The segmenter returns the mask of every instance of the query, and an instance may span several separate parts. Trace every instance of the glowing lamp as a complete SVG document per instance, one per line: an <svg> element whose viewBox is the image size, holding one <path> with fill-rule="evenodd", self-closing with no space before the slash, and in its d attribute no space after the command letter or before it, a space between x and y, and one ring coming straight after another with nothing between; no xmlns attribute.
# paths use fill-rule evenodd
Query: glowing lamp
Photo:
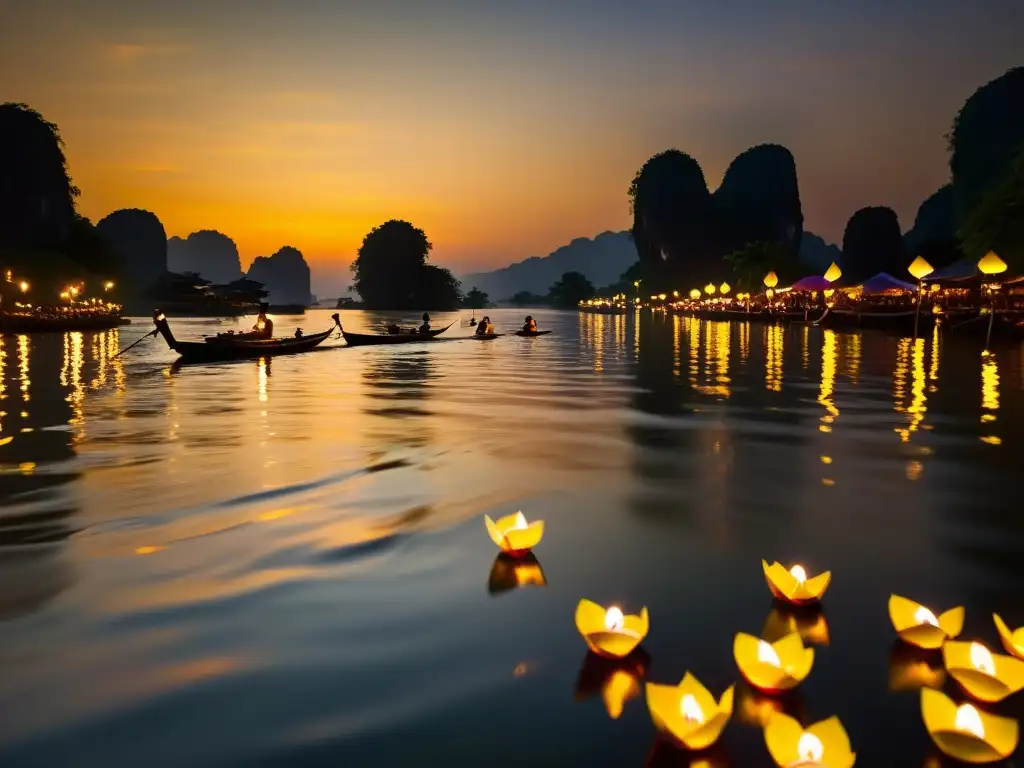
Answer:
<svg viewBox="0 0 1024 768"><path fill-rule="evenodd" d="M993 619L1001 641L1007 652L1019 658L1024 659L1024 626L1013 631L1009 628L999 615L993 613Z"/></svg>
<svg viewBox="0 0 1024 768"><path fill-rule="evenodd" d="M115 285L113 281L106 281L104 284L104 290L108 291L114 288L114 284Z"/></svg>
<svg viewBox="0 0 1024 768"><path fill-rule="evenodd" d="M856 755L852 751L849 739L839 719L834 717L815 723L805 730L797 720L781 712L775 712L770 716L764 731L766 745L775 763L782 768L808 768L815 766L822 768L850 768L855 764Z"/></svg>
<svg viewBox="0 0 1024 768"><path fill-rule="evenodd" d="M636 280L635 282L634 280L634 287L637 288L639 287L641 281L640 280Z"/></svg>
<svg viewBox="0 0 1024 768"><path fill-rule="evenodd" d="M723 296L728 294L731 290L731 286L727 282L723 282L719 288L719 291Z"/></svg>
<svg viewBox="0 0 1024 768"><path fill-rule="evenodd" d="M800 565L794 565L789 571L780 563L774 561L770 566L767 561L762 560L763 571L770 590L776 598L798 605L803 605L818 602L826 591L831 581L831 572L827 571L809 578L804 568Z"/></svg>
<svg viewBox="0 0 1024 768"><path fill-rule="evenodd" d="M889 601L889 612L891 621L900 638L905 642L924 649L935 650L948 640L956 637L962 632L965 612L963 606L953 608L938 616L926 607L906 598L893 594Z"/></svg>
<svg viewBox="0 0 1024 768"><path fill-rule="evenodd" d="M712 295L716 292L716 288L714 284L708 283L704 288L704 293L708 295Z"/></svg>
<svg viewBox="0 0 1024 768"><path fill-rule="evenodd" d="M30 287L29 282L22 280L19 284L19 288L22 293L27 293Z"/></svg>
<svg viewBox="0 0 1024 768"><path fill-rule="evenodd" d="M993 251L989 251L978 263L978 268L984 275L995 275L1007 271L1007 264Z"/></svg>
<svg viewBox="0 0 1024 768"><path fill-rule="evenodd" d="M977 764L996 762L1008 758L1016 749L1019 737L1019 724L1015 719L996 716L979 710L970 704L957 705L943 693L926 687L921 692L921 705L923 721L930 736L938 748L946 755L962 762Z"/></svg>
<svg viewBox="0 0 1024 768"><path fill-rule="evenodd" d="M834 261L823 275L824 279L830 283L834 282L842 276L842 272L839 266Z"/></svg>
<svg viewBox="0 0 1024 768"><path fill-rule="evenodd" d="M745 633L737 633L734 642L734 656L739 670L752 686L766 693L777 693L794 688L808 676L814 664L814 650L805 647L798 632L794 632L773 643Z"/></svg>
<svg viewBox="0 0 1024 768"><path fill-rule="evenodd" d="M628 615L616 606L605 608L587 599L582 599L578 605L575 616L576 626L592 652L608 658L622 658L633 652L646 636L649 630L649 620L647 608L643 607L639 615Z"/></svg>
<svg viewBox="0 0 1024 768"><path fill-rule="evenodd" d="M980 701L991 703L999 702L1010 695L1024 689L1024 661L1012 656L992 653L982 644L975 642L959 642L951 641L943 646L943 660L947 671L969 695Z"/></svg>
<svg viewBox="0 0 1024 768"><path fill-rule="evenodd" d="M915 279L920 280L932 273L934 269L930 263L921 256L917 256L909 266L908 271Z"/></svg>
<svg viewBox="0 0 1024 768"><path fill-rule="evenodd" d="M710 692L688 671L677 686L646 683L646 698L651 718L658 730L686 749L695 751L706 749L715 743L732 715L734 698L734 686L730 686L716 703Z"/></svg>
<svg viewBox="0 0 1024 768"><path fill-rule="evenodd" d="M764 277L763 282L767 289L773 289L778 283L778 278L774 271L771 271Z"/></svg>
<svg viewBox="0 0 1024 768"><path fill-rule="evenodd" d="M695 288L689 292L689 296L691 300L698 300L701 295L701 291Z"/></svg>
<svg viewBox="0 0 1024 768"><path fill-rule="evenodd" d="M673 296L678 299L680 294L679 295L679 291L675 290L677 291L673 291Z"/></svg>
<svg viewBox="0 0 1024 768"><path fill-rule="evenodd" d="M661 294L659 294L658 299L662 301L665 301L667 297L667 295L663 293Z"/></svg>
<svg viewBox="0 0 1024 768"><path fill-rule="evenodd" d="M544 522L539 520L529 524L522 512L518 512L501 518L496 522L492 521L490 517L485 515L484 521L488 532L492 540L504 553L514 556L523 556L541 541L544 531Z"/></svg>
<svg viewBox="0 0 1024 768"><path fill-rule="evenodd" d="M77 297L79 293L79 288L76 286L71 286L68 290L69 294L73 297Z"/></svg>

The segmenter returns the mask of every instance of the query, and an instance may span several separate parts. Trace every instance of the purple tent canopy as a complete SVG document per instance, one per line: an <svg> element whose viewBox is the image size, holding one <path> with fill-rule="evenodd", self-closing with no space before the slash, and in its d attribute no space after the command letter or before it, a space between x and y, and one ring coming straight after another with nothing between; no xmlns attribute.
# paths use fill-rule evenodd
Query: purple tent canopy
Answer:
<svg viewBox="0 0 1024 768"><path fill-rule="evenodd" d="M918 290L914 284L899 280L884 272L881 272L864 282L861 286L863 294L876 294L891 290L912 291Z"/></svg>
<svg viewBox="0 0 1024 768"><path fill-rule="evenodd" d="M802 278L792 285L790 291L824 291L830 287L830 283L823 276L813 275Z"/></svg>

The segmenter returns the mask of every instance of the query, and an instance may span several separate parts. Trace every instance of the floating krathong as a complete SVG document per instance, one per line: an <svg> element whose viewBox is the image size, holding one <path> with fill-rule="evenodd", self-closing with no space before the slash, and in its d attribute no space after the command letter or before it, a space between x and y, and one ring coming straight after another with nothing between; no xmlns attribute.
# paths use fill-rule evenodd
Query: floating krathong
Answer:
<svg viewBox="0 0 1024 768"><path fill-rule="evenodd" d="M605 608L587 599L582 599L578 605L575 616L577 629L593 652L607 658L622 658L633 652L646 636L649 630L649 618L647 608L643 607L639 615L628 615L616 606Z"/></svg>
<svg viewBox="0 0 1024 768"><path fill-rule="evenodd" d="M999 615L993 613L993 619L1002 643L1007 652L1019 658L1024 659L1024 626L1013 631L1009 628Z"/></svg>
<svg viewBox="0 0 1024 768"><path fill-rule="evenodd" d="M805 729L794 719L782 713L777 713L772 716L764 730L766 745L775 763L782 768L850 768L855 764L856 755L852 751L849 739L839 719L834 717L816 723Z"/></svg>
<svg viewBox="0 0 1024 768"><path fill-rule="evenodd" d="M776 606L771 611L766 619L761 635L762 639L773 642L793 632L798 632L805 643L827 646L830 641L829 628L823 611L819 609L799 609L793 610L783 606Z"/></svg>
<svg viewBox="0 0 1024 768"><path fill-rule="evenodd" d="M805 647L798 632L794 632L773 643L745 633L737 633L734 642L734 657L741 673L752 686L766 693L776 693L794 688L808 676L814 664L814 649Z"/></svg>
<svg viewBox="0 0 1024 768"><path fill-rule="evenodd" d="M949 641L943 647L943 658L945 666L950 675L960 684L969 695L980 701L992 703L1000 701L1024 688L1024 661L1012 656L992 653L983 645L977 642L961 642Z"/></svg>
<svg viewBox="0 0 1024 768"><path fill-rule="evenodd" d="M780 563L774 562L770 565L762 559L763 570L769 587L776 598L798 605L804 605L819 602L831 582L831 572L827 571L813 577L809 577L802 565L795 565L788 570Z"/></svg>
<svg viewBox="0 0 1024 768"><path fill-rule="evenodd" d="M544 533L544 522L539 520L529 524L521 511L501 518L497 522L492 521L490 517L485 515L484 520L489 534L492 540L502 551L511 556L523 556L541 541Z"/></svg>
<svg viewBox="0 0 1024 768"><path fill-rule="evenodd" d="M516 559L501 552L495 559L488 580L488 590L492 595L528 586L545 586L547 582L542 568L536 557L531 553Z"/></svg>
<svg viewBox="0 0 1024 768"><path fill-rule="evenodd" d="M1019 737L1019 726L1017 720L992 715L978 709L968 703L958 706L942 692L926 688L921 691L922 715L926 729L937 747L948 756L964 762L977 764L994 762L1008 758L1016 749Z"/></svg>
<svg viewBox="0 0 1024 768"><path fill-rule="evenodd" d="M609 717L614 720L620 717L627 702L641 694L640 683L646 673L650 663L650 659L641 648L626 658L613 660L601 657L589 651L580 670L574 691L576 700L585 700L599 693L602 699Z"/></svg>
<svg viewBox="0 0 1024 768"><path fill-rule="evenodd" d="M909 599L893 594L889 601L889 613L892 624L903 641L921 648L932 650L940 648L948 639L955 638L961 633L964 621L965 611L963 607L955 607L937 616L929 609Z"/></svg>
<svg viewBox="0 0 1024 768"><path fill-rule="evenodd" d="M710 692L688 671L678 686L646 683L646 697L650 713L656 728L688 750L702 750L714 745L733 713L734 686L729 686L717 703Z"/></svg>

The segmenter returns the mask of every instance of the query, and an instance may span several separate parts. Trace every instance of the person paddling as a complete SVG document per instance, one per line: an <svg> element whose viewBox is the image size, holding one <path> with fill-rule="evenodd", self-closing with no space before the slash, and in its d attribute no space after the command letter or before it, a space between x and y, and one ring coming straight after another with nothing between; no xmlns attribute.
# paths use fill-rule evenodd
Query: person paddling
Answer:
<svg viewBox="0 0 1024 768"><path fill-rule="evenodd" d="M431 330L430 321L430 317L428 313L424 312L422 316L423 323L419 328L418 333L427 333Z"/></svg>
<svg viewBox="0 0 1024 768"><path fill-rule="evenodd" d="M523 331L529 333L535 333L537 330L537 325L532 316L527 316L523 327Z"/></svg>
<svg viewBox="0 0 1024 768"><path fill-rule="evenodd" d="M261 302L259 306L259 315L250 335L251 337L261 339L273 338L273 321L266 315L269 308L269 303Z"/></svg>
<svg viewBox="0 0 1024 768"><path fill-rule="evenodd" d="M483 336L491 335L495 332L488 316L484 316L478 323L476 331L476 335Z"/></svg>

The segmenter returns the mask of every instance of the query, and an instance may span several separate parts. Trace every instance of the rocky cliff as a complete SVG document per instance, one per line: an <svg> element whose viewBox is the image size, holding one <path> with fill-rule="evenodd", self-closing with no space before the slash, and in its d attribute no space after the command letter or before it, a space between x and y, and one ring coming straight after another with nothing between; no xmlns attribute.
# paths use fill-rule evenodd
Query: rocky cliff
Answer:
<svg viewBox="0 0 1024 768"><path fill-rule="evenodd" d="M227 284L242 277L241 263L236 245L230 237L214 230L202 230L191 234L186 238L173 237L167 242L168 260L168 268L174 273L194 272L215 284Z"/></svg>
<svg viewBox="0 0 1024 768"><path fill-rule="evenodd" d="M883 271L901 279L905 276L909 264L897 215L892 209L885 207L867 207L856 211L848 221L844 233L842 250L843 256L842 264L844 281L863 281Z"/></svg>
<svg viewBox="0 0 1024 768"><path fill-rule="evenodd" d="M273 304L295 304L308 305L311 300L311 275L309 267L300 251L292 246L285 246L269 257L256 257L245 276L251 280L263 283L269 293L268 300Z"/></svg>
<svg viewBox="0 0 1024 768"><path fill-rule="evenodd" d="M166 232L158 217L151 212L139 209L122 209L109 214L97 223L95 230L121 261L121 273L131 285L126 287L137 293L145 292L168 271Z"/></svg>

